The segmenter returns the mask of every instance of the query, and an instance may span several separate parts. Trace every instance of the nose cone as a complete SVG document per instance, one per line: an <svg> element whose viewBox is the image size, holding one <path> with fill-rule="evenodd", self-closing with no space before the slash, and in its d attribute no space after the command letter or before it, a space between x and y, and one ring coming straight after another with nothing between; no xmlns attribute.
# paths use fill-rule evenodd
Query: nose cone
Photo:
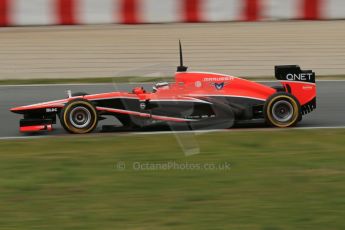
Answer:
<svg viewBox="0 0 345 230"><path fill-rule="evenodd" d="M20 115L21 111L25 110L24 109L21 105L20 107L15 107L10 109L11 112L15 113L19 113Z"/></svg>
<svg viewBox="0 0 345 230"><path fill-rule="evenodd" d="M32 110L36 110L50 108L61 108L65 105L64 104L68 102L68 100L66 99L61 99L63 100L58 100L46 102L29 105L17 107L11 108L10 111L14 113L23 114L28 111Z"/></svg>

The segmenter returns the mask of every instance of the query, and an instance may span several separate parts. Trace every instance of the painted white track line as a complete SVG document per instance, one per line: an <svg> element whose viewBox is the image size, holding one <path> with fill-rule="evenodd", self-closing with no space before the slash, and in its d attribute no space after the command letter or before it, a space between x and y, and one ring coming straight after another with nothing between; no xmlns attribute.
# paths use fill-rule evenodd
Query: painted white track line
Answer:
<svg viewBox="0 0 345 230"><path fill-rule="evenodd" d="M222 132L258 132L262 131L266 132L277 131L305 130L324 129L345 129L345 126L321 126L317 127L305 127L283 128L254 128L224 129L208 130L204 130L172 131L156 131L144 132L146 131L140 132L124 132L102 133L85 134L79 135L67 134L51 135L29 136L20 136L4 137L0 137L0 141L3 140L12 140L35 139L41 138L58 137L98 137L127 136L144 135L148 135L177 134L175 135L182 134L190 133L192 134L199 135L207 133Z"/></svg>
<svg viewBox="0 0 345 230"><path fill-rule="evenodd" d="M0 137L0 141L3 140L11 140L26 139L32 139L43 138L52 137L56 137L56 135L43 135L41 136L20 136L4 137Z"/></svg>

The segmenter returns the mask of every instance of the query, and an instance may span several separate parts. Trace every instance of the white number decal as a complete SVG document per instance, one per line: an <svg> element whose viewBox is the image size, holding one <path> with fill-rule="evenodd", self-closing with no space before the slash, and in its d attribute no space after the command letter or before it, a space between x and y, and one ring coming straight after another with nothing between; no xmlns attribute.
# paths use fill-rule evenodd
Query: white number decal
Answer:
<svg viewBox="0 0 345 230"><path fill-rule="evenodd" d="M46 108L46 112L50 113L53 112L57 112L57 108Z"/></svg>

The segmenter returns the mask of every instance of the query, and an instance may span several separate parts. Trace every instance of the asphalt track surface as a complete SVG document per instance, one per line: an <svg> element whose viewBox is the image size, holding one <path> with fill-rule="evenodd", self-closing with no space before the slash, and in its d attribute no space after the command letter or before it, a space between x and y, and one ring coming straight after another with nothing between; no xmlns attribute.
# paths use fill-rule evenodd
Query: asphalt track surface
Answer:
<svg viewBox="0 0 345 230"><path fill-rule="evenodd" d="M66 91L69 90L76 92L98 93L122 90L129 91L138 84L84 84L82 85L40 85L18 86L0 86L0 138L5 139L8 137L26 137L30 135L26 134L21 134L18 130L20 115L12 113L8 110L13 107L64 98L67 96ZM299 123L297 127L310 128L335 127L345 127L345 81L335 81L321 81L317 82L317 90L318 94L317 99L317 109L311 113L303 117L303 121ZM40 135L65 135L66 133L60 125L58 121L53 132L45 132ZM114 119L108 119L99 123L99 127L103 124L111 124L117 121ZM278 85L280 83L265 82L261 83L271 85L273 84ZM152 86L146 83L145 88L149 89Z"/></svg>

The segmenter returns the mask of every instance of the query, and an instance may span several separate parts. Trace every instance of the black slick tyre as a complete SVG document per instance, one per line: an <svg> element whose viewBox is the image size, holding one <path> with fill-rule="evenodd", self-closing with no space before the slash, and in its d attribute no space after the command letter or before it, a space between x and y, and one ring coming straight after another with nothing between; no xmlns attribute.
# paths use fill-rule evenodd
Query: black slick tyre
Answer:
<svg viewBox="0 0 345 230"><path fill-rule="evenodd" d="M301 119L301 108L299 103L296 97L288 93L284 92L277 92L269 97L266 102L264 106L264 116L265 120L268 125L283 128L295 126Z"/></svg>
<svg viewBox="0 0 345 230"><path fill-rule="evenodd" d="M69 102L65 105L61 111L60 116L60 120L61 124L65 130L71 133L76 134L83 134L92 132L97 126L98 120L98 116L96 108L88 101L84 99L76 99Z"/></svg>

